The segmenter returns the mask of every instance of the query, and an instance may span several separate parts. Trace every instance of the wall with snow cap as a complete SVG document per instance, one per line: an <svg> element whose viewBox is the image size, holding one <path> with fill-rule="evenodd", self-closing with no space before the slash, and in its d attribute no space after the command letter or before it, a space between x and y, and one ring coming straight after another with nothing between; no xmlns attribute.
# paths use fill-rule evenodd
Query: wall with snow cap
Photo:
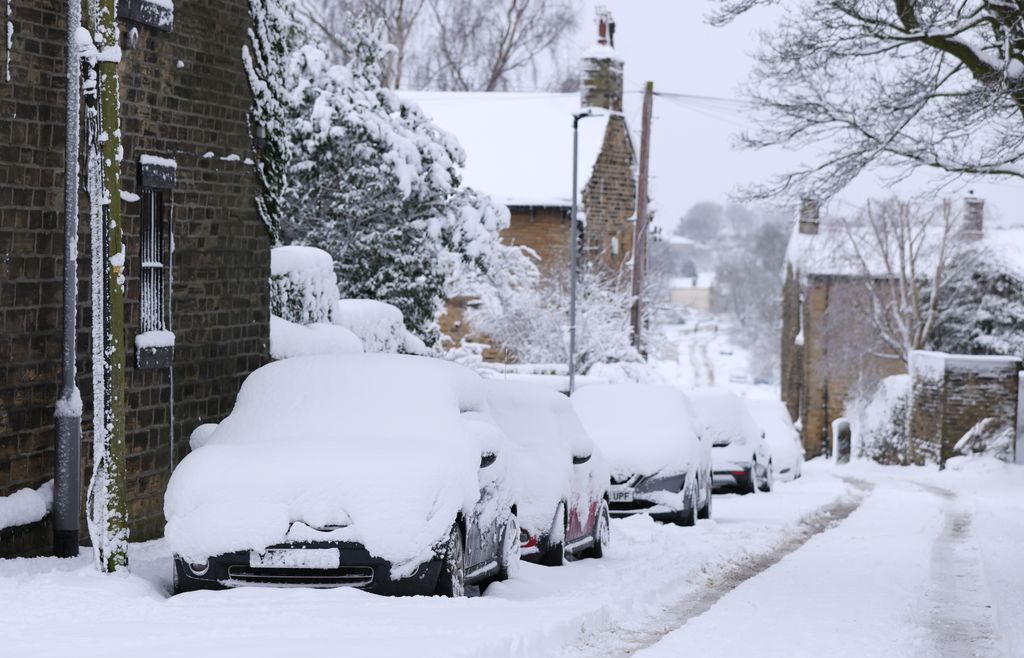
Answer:
<svg viewBox="0 0 1024 658"><path fill-rule="evenodd" d="M249 23L247 3L233 0L174 3L173 24L167 30L119 18L122 34L135 30L139 39L121 39L125 49L118 69L122 103L122 175L126 265L126 390L127 477L132 540L159 537L163 531L163 495L170 469L170 374L168 368L138 370L133 352L139 330L141 188L136 176L143 154L176 164L173 200L174 288L171 294L175 348L174 381L175 461L186 455L189 433L202 422L222 419L232 408L237 390L247 374L269 360L269 309L270 243L254 204L258 191L252 168L239 159L202 159L202 153L252 155L247 119L252 99L239 54ZM0 84L0 246L0 497L27 487L35 489L53 476L53 415L59 383L61 305L63 144L65 103L63 83L66 3L61 0L10 0L17 22L9 83ZM79 242L79 384L85 403L83 456L91 456L91 387L88 324L89 235L84 221ZM21 554L49 549L50 533L44 520L19 544ZM142 4L172 6L167 0L149 0ZM164 232L164 250L169 250L171 236Z"/></svg>
<svg viewBox="0 0 1024 658"><path fill-rule="evenodd" d="M1021 360L1015 357L960 355L915 350L911 355L910 366L912 385L910 419L910 460L915 463L937 463L941 465L955 454L953 446L982 419L994 418L1000 426L1015 430L1017 425L1018 389Z"/></svg>

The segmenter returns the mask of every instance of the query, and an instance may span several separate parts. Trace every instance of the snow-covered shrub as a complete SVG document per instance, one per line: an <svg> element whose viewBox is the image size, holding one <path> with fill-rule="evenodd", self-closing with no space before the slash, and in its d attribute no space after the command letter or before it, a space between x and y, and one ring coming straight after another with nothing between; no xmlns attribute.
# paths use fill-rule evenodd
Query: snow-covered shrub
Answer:
<svg viewBox="0 0 1024 658"><path fill-rule="evenodd" d="M845 416L850 419L854 442L858 456L884 464L907 464L909 443L909 414L911 398L911 380L908 374L889 376L880 382L871 394L847 402Z"/></svg>
<svg viewBox="0 0 1024 658"><path fill-rule="evenodd" d="M325 251L311 247L295 246L285 246L271 249L271 312L275 316L300 325L329 322L339 295L331 256Z"/></svg>
<svg viewBox="0 0 1024 658"><path fill-rule="evenodd" d="M566 363L568 358L570 289L567 267L563 275L548 277L535 287L522 287L498 302L482 303L466 310L466 318L474 331L494 341L522 363ZM597 363L638 363L643 360L631 342L630 312L633 300L624 276L611 273L598 266L583 266L577 285L577 367L579 373L586 373Z"/></svg>
<svg viewBox="0 0 1024 658"><path fill-rule="evenodd" d="M440 337L437 319L459 276L475 273L474 284L487 286L502 285L509 260L518 260L521 268L531 267L520 250L501 245L499 232L509 224L509 212L486 197L462 186L459 174L465 155L454 138L432 124L417 106L402 101L393 90L381 86L381 70L389 46L382 41L382 32L358 21L341 37L347 65L332 64L325 46L309 41L308 32L297 34L286 12L280 12L280 0L253 0L253 11L261 14L266 30L254 33L254 40L273 44L253 50L276 58L272 64L250 67L250 83L257 92L255 117L276 116L274 103L282 104L287 121L268 120L283 131L285 148L283 176L273 179L284 186L281 202L281 233L284 241L321 247L332 255L342 297L381 300L397 307L415 334L431 345Z"/></svg>
<svg viewBox="0 0 1024 658"><path fill-rule="evenodd" d="M1008 461L1013 461L1015 430L1012 426L996 418L984 418L976 424L956 443L954 450L963 455L982 455Z"/></svg>
<svg viewBox="0 0 1024 658"><path fill-rule="evenodd" d="M360 339L366 352L389 353L425 354L429 351L424 344L406 328L402 312L395 306L379 301L364 299L343 299L336 302L333 318L334 323L347 329Z"/></svg>

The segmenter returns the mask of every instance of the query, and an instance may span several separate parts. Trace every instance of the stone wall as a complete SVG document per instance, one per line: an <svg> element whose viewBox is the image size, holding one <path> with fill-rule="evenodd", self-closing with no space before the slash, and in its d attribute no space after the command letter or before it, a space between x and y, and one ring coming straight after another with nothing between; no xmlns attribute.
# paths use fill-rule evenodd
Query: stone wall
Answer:
<svg viewBox="0 0 1024 658"><path fill-rule="evenodd" d="M249 20L246 0L208 0L202 3L176 3L173 30L165 32L121 20L123 57L119 67L124 154L122 187L135 193L139 155L153 154L177 161L177 183L173 191L174 287L170 295L176 339L174 367L174 461L185 455L189 433L199 423L219 420L230 411L242 378L269 358L269 238L255 211L256 180L245 161L252 154L246 117L252 101L240 59ZM64 120L64 3L57 0L13 0L14 44L11 54L11 82L0 81L0 497L26 486L37 486L52 477L53 407L59 388ZM133 541L159 537L163 529L162 501L171 463L170 370L135 368L134 337L139 331L140 203L125 203L126 281L127 408L126 429L129 505ZM91 390L88 226L83 212L79 248L79 384L85 401L83 454L86 484L91 461Z"/></svg>
<svg viewBox="0 0 1024 658"><path fill-rule="evenodd" d="M584 233L583 251L586 258L616 271L630 266L633 252L636 204L636 181L634 173L635 156L625 120L620 116L613 116L608 123L602 150L594 166L592 175L582 194L582 206L586 214L587 224Z"/></svg>
<svg viewBox="0 0 1024 658"><path fill-rule="evenodd" d="M943 463L954 455L953 448L963 435L980 421L989 418L994 418L1002 425L1015 430L1017 425L1018 391L1020 360L1014 357L953 355L942 353L918 351L911 355L912 398L910 416L910 460L915 463Z"/></svg>

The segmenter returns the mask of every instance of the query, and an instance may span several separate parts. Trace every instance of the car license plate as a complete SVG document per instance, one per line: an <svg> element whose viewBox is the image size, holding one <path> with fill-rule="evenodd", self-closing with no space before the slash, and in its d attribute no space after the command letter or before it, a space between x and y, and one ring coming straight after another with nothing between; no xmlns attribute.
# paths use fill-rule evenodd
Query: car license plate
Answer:
<svg viewBox="0 0 1024 658"><path fill-rule="evenodd" d="M634 499L634 494L633 490L610 490L610 496L611 502L620 503L631 503Z"/></svg>
<svg viewBox="0 0 1024 658"><path fill-rule="evenodd" d="M261 554L255 551L250 551L250 566L260 568L299 569L336 569L340 567L340 554L337 548L311 549L276 549L272 548Z"/></svg>

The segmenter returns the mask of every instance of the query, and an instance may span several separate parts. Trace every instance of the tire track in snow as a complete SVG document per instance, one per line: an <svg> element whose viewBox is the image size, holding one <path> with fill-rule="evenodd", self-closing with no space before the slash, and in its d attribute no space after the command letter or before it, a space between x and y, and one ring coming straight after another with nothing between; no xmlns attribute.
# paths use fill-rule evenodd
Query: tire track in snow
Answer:
<svg viewBox="0 0 1024 658"><path fill-rule="evenodd" d="M921 651L919 655L937 658L966 658L972 656L995 658L1004 655L993 615L991 600L985 582L977 549L971 538L971 514L959 505L953 492L938 487L917 483L920 487L944 500L945 526L933 545L931 560L932 585L926 595L928 618L926 625L930 633L931 645Z"/></svg>
<svg viewBox="0 0 1024 658"><path fill-rule="evenodd" d="M603 629L595 633L584 631L578 644L566 650L563 655L575 658L617 658L629 656L656 643L669 633L683 626L690 620L710 610L719 600L746 581L759 575L801 547L814 537L838 525L855 511L875 486L870 483L856 478L841 476L842 480L853 486L857 492L832 502L804 517L791 535L771 551L743 559L709 576L703 585L696 585L696 591L690 590L674 605L666 606L658 617L651 619L642 629L619 627Z"/></svg>

